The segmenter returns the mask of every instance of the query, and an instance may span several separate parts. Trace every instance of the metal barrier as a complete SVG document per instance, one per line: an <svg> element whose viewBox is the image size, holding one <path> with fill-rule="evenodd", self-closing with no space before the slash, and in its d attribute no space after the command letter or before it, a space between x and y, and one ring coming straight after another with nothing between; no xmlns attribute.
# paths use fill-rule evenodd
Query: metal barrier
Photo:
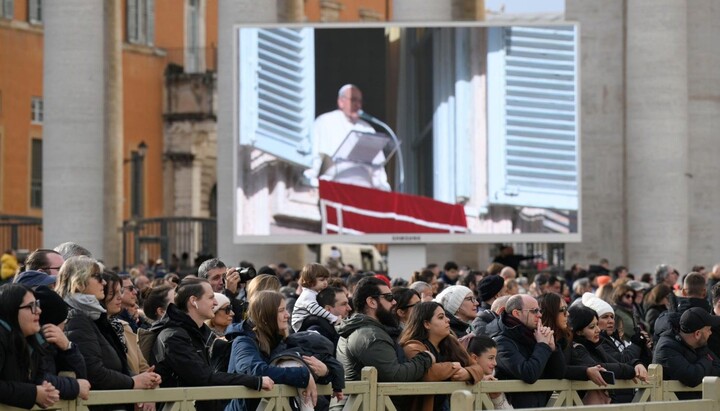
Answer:
<svg viewBox="0 0 720 411"><path fill-rule="evenodd" d="M208 218L182 217L164 217L160 218L137 219L125 221L123 225L123 268L128 269L137 263L144 263L162 257L167 265L171 262L173 254L179 257L185 253L188 257L187 266L181 266L179 272L194 265L192 259L199 255L217 255L217 249L216 220Z"/></svg>
<svg viewBox="0 0 720 411"><path fill-rule="evenodd" d="M43 233L42 232L42 219L34 217L4 215L0 215L0 252L7 249L32 251L42 246Z"/></svg>
<svg viewBox="0 0 720 411"><path fill-rule="evenodd" d="M517 380L495 381L483 381L471 386L461 382L377 383L377 370L370 367L363 368L361 380L347 382L343 393L351 397L344 409L351 411L396 411L389 396L450 395L451 411L462 411L494 409L488 394L498 392L535 392L550 391L555 393L544 410L580 408L584 411L590 411L614 409L626 411L720 411L720 377L706 377L701 385L694 387L685 387L677 381L662 381L662 366L650 365L648 382L619 381L609 389L638 389L632 403L600 406L584 406L577 392L587 390L599 390L606 389L588 381L552 380L542 380L530 385ZM152 390L134 390L92 391L89 400L60 401L49 409L67 411L86 411L89 406L115 404L124 404L148 402L166 402L165 411L194 411L194 401L242 398L263 398L268 400L265 410L290 411L289 399L297 395L297 388L278 384L270 391L260 392L243 387L206 387L164 388ZM702 392L702 400L677 401L676 392ZM319 395L330 395L332 390L329 385L318 386ZM16 411L16 408L0 405L0 411Z"/></svg>

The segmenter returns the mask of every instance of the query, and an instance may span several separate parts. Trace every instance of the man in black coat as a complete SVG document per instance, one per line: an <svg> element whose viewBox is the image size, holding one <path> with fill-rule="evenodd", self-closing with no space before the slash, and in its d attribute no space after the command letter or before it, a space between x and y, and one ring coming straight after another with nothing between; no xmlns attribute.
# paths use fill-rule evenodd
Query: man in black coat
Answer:
<svg viewBox="0 0 720 411"><path fill-rule="evenodd" d="M318 293L316 297L317 303L327 311L339 318L343 319L347 317L351 310L346 293L341 289L333 287L328 287ZM325 337L333 343L335 349L339 339L339 335L334 326L328 319L319 316L311 315L304 319L299 331L316 331Z"/></svg>
<svg viewBox="0 0 720 411"><path fill-rule="evenodd" d="M708 339L712 333L711 328L720 326L720 317L711 315L705 309L694 307L685 311L680 318L679 331L669 330L661 336L656 347L653 362L663 366L663 376L665 380L678 380L685 385L692 387L699 385L705 376L720 376L720 361L707 347ZM701 397L700 393L677 393L679 399L697 399Z"/></svg>
<svg viewBox="0 0 720 411"><path fill-rule="evenodd" d="M500 333L496 338L498 355L497 356L496 378L500 380L522 380L527 383L532 384L541 379L563 379L565 372L565 360L561 349L556 347L553 332L550 328L541 325L542 315L537 301L529 295L515 295L508 300L505 310L501 315L500 328ZM545 407L550 397L551 392L507 393L508 399L515 408L530 408Z"/></svg>

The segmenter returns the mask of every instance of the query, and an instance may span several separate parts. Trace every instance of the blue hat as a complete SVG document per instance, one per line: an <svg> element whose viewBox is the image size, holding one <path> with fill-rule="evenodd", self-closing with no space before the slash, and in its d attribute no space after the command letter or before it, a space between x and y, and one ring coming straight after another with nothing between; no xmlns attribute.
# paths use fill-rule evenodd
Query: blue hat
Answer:
<svg viewBox="0 0 720 411"><path fill-rule="evenodd" d="M43 272L37 271L26 271L19 274L14 281L16 283L25 285L32 288L32 287L41 286L41 285L46 286L56 283L56 278L47 274Z"/></svg>

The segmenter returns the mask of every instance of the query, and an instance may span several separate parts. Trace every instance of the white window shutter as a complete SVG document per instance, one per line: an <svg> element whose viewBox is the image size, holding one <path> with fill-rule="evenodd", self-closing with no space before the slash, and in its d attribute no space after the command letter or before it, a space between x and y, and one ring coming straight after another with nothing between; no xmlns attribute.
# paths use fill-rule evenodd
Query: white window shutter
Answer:
<svg viewBox="0 0 720 411"><path fill-rule="evenodd" d="M7 19L14 19L14 0L3 0L3 16Z"/></svg>
<svg viewBox="0 0 720 411"><path fill-rule="evenodd" d="M146 44L151 46L154 45L155 25L155 0L146 0L145 8L146 7L145 13L146 15Z"/></svg>
<svg viewBox="0 0 720 411"><path fill-rule="evenodd" d="M38 2L41 0L29 0L28 5L28 20L29 22L34 24L39 22L38 9Z"/></svg>
<svg viewBox="0 0 720 411"><path fill-rule="evenodd" d="M574 27L517 27L489 29L488 46L488 104L489 204L574 210L578 209L578 139L577 34Z"/></svg>
<svg viewBox="0 0 720 411"><path fill-rule="evenodd" d="M315 115L314 64L314 37L313 30L309 28L297 29L255 29L241 28L239 32L239 72L240 79L239 122L240 144L252 146L288 162L308 167L312 164L312 148L311 133Z"/></svg>
<svg viewBox="0 0 720 411"><path fill-rule="evenodd" d="M138 0L127 0L126 6L127 10L126 16L127 22L127 39L129 43L137 43L139 39L138 38L138 17Z"/></svg>

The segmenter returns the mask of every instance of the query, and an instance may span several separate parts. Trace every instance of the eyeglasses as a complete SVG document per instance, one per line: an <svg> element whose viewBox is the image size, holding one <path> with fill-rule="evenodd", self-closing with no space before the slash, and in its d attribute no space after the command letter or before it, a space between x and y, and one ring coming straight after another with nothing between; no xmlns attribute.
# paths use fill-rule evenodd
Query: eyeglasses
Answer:
<svg viewBox="0 0 720 411"><path fill-rule="evenodd" d="M123 285L122 290L132 292L134 292L138 290L138 288L133 285L128 285L130 286L124 286Z"/></svg>
<svg viewBox="0 0 720 411"><path fill-rule="evenodd" d="M90 275L90 277L95 279L100 282L103 282L103 278L101 273L94 273Z"/></svg>
<svg viewBox="0 0 720 411"><path fill-rule="evenodd" d="M34 314L38 314L38 309L40 309L40 300L36 300L28 304L18 307L20 309L30 309L31 313Z"/></svg>
<svg viewBox="0 0 720 411"><path fill-rule="evenodd" d="M61 268L61 266L56 266L58 267L44 267L40 270L60 270Z"/></svg>
<svg viewBox="0 0 720 411"><path fill-rule="evenodd" d="M565 314L569 313L568 312L568 307L564 306L562 307L560 307L559 312Z"/></svg>
<svg viewBox="0 0 720 411"><path fill-rule="evenodd" d="M381 294L373 296L373 297L377 298L381 297L385 299L386 301L390 302L394 301L394 297L392 293L383 293L385 294Z"/></svg>
<svg viewBox="0 0 720 411"><path fill-rule="evenodd" d="M543 311L539 308L534 308L532 309L522 309L522 311L527 311L536 315L543 313L541 312Z"/></svg>
<svg viewBox="0 0 720 411"><path fill-rule="evenodd" d="M228 315L233 312L232 306L231 305L227 305L227 306L221 308L217 311L223 311Z"/></svg>
<svg viewBox="0 0 720 411"><path fill-rule="evenodd" d="M634 298L634 295L632 294L626 294L622 297L627 298Z"/></svg>
<svg viewBox="0 0 720 411"><path fill-rule="evenodd" d="M474 303L478 301L477 300L475 297L469 296L470 297L466 297L465 296L464 301L470 301Z"/></svg>

